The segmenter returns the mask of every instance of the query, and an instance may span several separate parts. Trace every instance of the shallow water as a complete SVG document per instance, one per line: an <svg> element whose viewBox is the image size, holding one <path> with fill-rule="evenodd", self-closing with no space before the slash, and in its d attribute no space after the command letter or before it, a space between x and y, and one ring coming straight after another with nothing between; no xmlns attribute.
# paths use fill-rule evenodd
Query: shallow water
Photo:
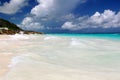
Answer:
<svg viewBox="0 0 120 80"><path fill-rule="evenodd" d="M8 66L9 70L0 80L120 80L120 35L114 34L104 34L98 35L94 34L88 35L70 35L64 34L60 35L56 34L58 35L17 35L9 36L9 38L0 40L0 53L3 54L9 55L10 54L14 54L13 58L12 58L10 63Z"/></svg>

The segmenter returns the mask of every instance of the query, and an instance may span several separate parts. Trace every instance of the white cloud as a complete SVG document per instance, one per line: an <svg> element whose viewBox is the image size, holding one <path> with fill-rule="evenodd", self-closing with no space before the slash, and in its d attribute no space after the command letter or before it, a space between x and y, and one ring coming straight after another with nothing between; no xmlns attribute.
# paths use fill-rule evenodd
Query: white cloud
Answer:
<svg viewBox="0 0 120 80"><path fill-rule="evenodd" d="M75 17L71 14L69 13L76 7L78 3L81 4L79 3L83 3L87 0L37 0L38 3L39 4L32 8L32 9L30 13L31 16L28 16L33 20L31 21L29 21L25 18L22 23L21 25L24 27L30 27L30 24L29 25L30 22L33 23L42 23L43 21L43 24L47 25L48 22L48 25L50 21L54 21L57 22L60 18L63 19L63 16L67 16L65 17L66 19L70 18L68 19ZM40 26L38 25L35 27L41 27L41 24ZM49 24L47 27L48 29ZM28 22L29 22L29 23L25 23Z"/></svg>
<svg viewBox="0 0 120 80"><path fill-rule="evenodd" d="M92 16L91 16L89 21L91 21L89 22L95 24L104 28L115 27L120 27L120 12L116 13L113 11L109 10L105 10L103 14L102 12L101 14L98 12L97 12Z"/></svg>
<svg viewBox="0 0 120 80"><path fill-rule="evenodd" d="M63 29L76 30L82 29L85 28L99 28L97 27L105 28L109 28L114 27L112 28L120 27L120 12L117 13L111 10L106 10L102 13L96 12L95 14L89 17L89 16L80 17L70 22L72 24L66 25L69 21L65 22L62 26ZM74 27L70 27L73 26L74 25Z"/></svg>
<svg viewBox="0 0 120 80"><path fill-rule="evenodd" d="M79 2L80 5L80 1L82 3L86 1L87 0L37 0L39 4L36 6L31 10L31 14L41 17L52 16L50 15L54 16L52 15L56 16L54 15L59 15L59 16L69 12L70 11L76 7Z"/></svg>
<svg viewBox="0 0 120 80"><path fill-rule="evenodd" d="M46 16L51 13L54 9L54 0L37 0L39 4L36 6L31 10L31 14L42 17Z"/></svg>
<svg viewBox="0 0 120 80"><path fill-rule="evenodd" d="M73 22L67 22L61 27L64 29L69 29L76 30L76 27L79 25L73 24Z"/></svg>
<svg viewBox="0 0 120 80"><path fill-rule="evenodd" d="M70 20L71 20L75 19L75 15L71 13L70 14L64 15L59 18L60 19L63 21Z"/></svg>
<svg viewBox="0 0 120 80"><path fill-rule="evenodd" d="M6 2L1 6L0 7L0 13L9 14L14 14L18 12L21 8L27 5L28 0L10 0L9 4L8 2Z"/></svg>
<svg viewBox="0 0 120 80"><path fill-rule="evenodd" d="M32 30L43 29L44 27L44 26L40 24L42 23L35 22L33 18L29 17L28 17L24 18L24 19L21 24L20 26L24 29L27 30Z"/></svg>

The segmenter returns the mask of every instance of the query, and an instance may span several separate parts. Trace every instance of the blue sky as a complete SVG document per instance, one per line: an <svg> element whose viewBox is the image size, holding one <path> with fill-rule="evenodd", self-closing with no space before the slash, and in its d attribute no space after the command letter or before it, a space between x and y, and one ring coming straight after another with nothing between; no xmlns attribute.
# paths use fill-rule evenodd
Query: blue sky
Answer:
<svg viewBox="0 0 120 80"><path fill-rule="evenodd" d="M16 24L22 28L27 30L31 30L40 31L47 33L89 33L101 33L116 32L120 32L120 0L1 0L0 3L0 17L10 21Z"/></svg>

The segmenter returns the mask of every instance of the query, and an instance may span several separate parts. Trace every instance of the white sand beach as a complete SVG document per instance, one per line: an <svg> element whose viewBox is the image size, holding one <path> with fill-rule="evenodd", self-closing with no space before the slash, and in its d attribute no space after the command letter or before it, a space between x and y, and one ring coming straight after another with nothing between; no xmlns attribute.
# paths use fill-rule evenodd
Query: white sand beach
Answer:
<svg viewBox="0 0 120 80"><path fill-rule="evenodd" d="M119 51L120 46L120 42L119 40L115 40L103 38L85 37L77 37L73 36L69 37L65 36L43 35L12 35L14 36L6 35L1 35L0 38L0 80L120 80L119 73L120 75L120 49Z"/></svg>

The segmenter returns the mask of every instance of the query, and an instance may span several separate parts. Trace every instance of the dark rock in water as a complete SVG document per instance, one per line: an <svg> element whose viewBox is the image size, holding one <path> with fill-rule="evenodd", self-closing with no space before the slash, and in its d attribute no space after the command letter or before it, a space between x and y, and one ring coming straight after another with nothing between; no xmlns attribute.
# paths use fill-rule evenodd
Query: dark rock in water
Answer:
<svg viewBox="0 0 120 80"><path fill-rule="evenodd" d="M18 34L22 34L20 33L27 34L43 34L40 32L29 31L23 30L16 25L6 20L2 19L0 19L0 34L4 34L13 35L17 33Z"/></svg>

